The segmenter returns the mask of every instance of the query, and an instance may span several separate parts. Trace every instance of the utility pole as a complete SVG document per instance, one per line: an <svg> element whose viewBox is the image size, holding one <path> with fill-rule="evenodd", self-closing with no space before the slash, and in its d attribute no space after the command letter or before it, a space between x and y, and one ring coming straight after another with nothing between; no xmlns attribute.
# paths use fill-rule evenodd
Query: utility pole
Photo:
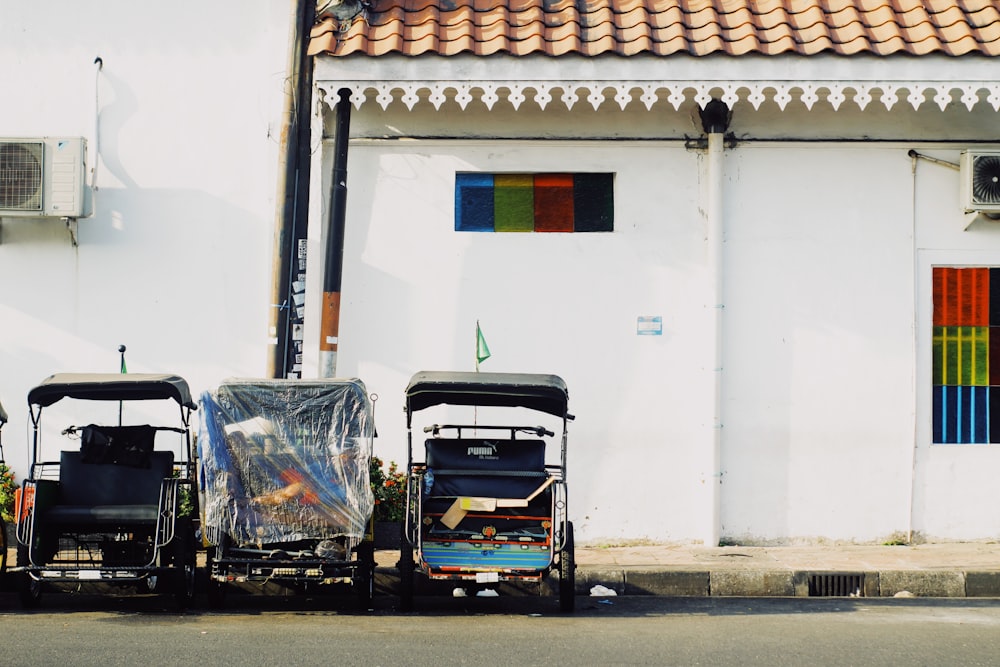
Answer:
<svg viewBox="0 0 1000 667"><path fill-rule="evenodd" d="M276 206L272 260L272 276L269 303L267 377L277 378L288 377L295 346L291 333L295 310L291 289L294 275L301 270L299 246L305 235L308 202L310 125L309 121L312 81L312 69L307 53L309 34L314 21L315 9L313 0L291 0L287 74L284 84L284 102L280 135Z"/></svg>

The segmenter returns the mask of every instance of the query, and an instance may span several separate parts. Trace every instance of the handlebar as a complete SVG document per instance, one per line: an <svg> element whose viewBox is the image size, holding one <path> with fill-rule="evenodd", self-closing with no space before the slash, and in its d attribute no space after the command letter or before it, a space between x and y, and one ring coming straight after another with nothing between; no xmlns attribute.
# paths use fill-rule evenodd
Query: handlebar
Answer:
<svg viewBox="0 0 1000 667"><path fill-rule="evenodd" d="M547 436L551 437L556 434L542 426L517 426L471 425L445 425L433 424L423 428L423 433L430 433L437 438L442 430L457 430L461 438L461 429L499 430L510 431L513 440L514 434L518 432L533 434L539 437Z"/></svg>
<svg viewBox="0 0 1000 667"><path fill-rule="evenodd" d="M178 427L162 426L153 426L150 427L157 431L169 431L183 434L187 432L186 429ZM86 427L82 426L70 425L61 431L61 435L74 435L80 432Z"/></svg>

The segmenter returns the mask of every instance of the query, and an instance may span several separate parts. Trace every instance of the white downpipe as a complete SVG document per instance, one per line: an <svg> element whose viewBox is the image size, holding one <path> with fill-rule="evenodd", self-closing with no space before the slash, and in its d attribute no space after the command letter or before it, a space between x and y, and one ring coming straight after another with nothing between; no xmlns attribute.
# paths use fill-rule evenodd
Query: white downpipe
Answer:
<svg viewBox="0 0 1000 667"><path fill-rule="evenodd" d="M713 414L712 429L713 437L709 471L711 475L708 481L711 487L709 495L711 506L710 519L704 542L706 546L717 546L721 536L721 488L723 477L721 457L723 433L723 376L724 252L723 183L724 133L711 131L708 135L707 168L707 196L706 207L710 272L712 284L713 336Z"/></svg>

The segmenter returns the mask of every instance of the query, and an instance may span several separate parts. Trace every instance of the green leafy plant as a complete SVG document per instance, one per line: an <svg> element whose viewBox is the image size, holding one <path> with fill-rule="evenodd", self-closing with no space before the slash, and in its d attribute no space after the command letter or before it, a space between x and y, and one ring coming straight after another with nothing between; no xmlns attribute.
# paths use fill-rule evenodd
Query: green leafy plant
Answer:
<svg viewBox="0 0 1000 667"><path fill-rule="evenodd" d="M182 483L178 485L178 516L193 518L196 516L195 493L193 485ZM171 477L178 478L182 477L182 471L178 469L174 469Z"/></svg>
<svg viewBox="0 0 1000 667"><path fill-rule="evenodd" d="M370 465L370 483L375 500L374 521L402 521L405 515L406 503L406 492L407 476L395 462L389 462L388 467L378 456L373 456Z"/></svg>
<svg viewBox="0 0 1000 667"><path fill-rule="evenodd" d="M5 522L12 522L13 518L15 493L18 487L12 470L5 463L0 463L0 514Z"/></svg>

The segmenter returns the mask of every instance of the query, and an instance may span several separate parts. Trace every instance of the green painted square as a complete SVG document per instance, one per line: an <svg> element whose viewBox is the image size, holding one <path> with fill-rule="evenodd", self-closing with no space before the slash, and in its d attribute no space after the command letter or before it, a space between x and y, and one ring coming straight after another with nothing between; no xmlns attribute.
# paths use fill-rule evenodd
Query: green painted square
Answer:
<svg viewBox="0 0 1000 667"><path fill-rule="evenodd" d="M534 228L534 200L533 179L531 175L515 174L497 174L494 178L494 209L495 213L494 228L496 232L532 232Z"/></svg>
<svg viewBox="0 0 1000 667"><path fill-rule="evenodd" d="M932 350L933 365L932 370L934 384L950 386L987 386L989 382L989 342L988 327L939 327L934 327Z"/></svg>

